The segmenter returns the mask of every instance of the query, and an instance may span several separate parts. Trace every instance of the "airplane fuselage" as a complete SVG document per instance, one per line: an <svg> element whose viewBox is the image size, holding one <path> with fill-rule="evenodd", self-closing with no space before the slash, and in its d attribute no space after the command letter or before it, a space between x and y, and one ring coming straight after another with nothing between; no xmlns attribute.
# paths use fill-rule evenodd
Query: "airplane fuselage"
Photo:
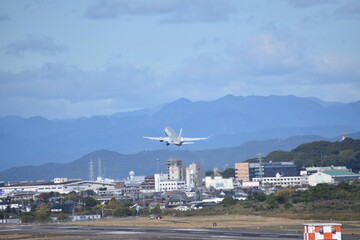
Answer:
<svg viewBox="0 0 360 240"><path fill-rule="evenodd" d="M183 142L182 139L182 137L176 134L174 130L170 127L165 127L164 131L166 136L169 138L169 141L166 141L166 145L170 145L170 143L178 146L181 146Z"/></svg>
<svg viewBox="0 0 360 240"><path fill-rule="evenodd" d="M166 137L142 137L148 139L155 140L166 143L166 145L175 144L173 145L181 146L184 144L193 144L194 142L195 141L207 139L208 138L194 138L182 137L182 130L181 128L179 134L176 134L174 130L170 127L166 127L165 126L164 131Z"/></svg>

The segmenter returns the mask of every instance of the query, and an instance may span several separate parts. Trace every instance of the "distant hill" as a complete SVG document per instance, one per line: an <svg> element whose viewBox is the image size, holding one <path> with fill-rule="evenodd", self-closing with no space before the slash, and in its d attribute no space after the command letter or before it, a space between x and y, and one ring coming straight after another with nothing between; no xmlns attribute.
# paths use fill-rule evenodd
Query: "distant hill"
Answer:
<svg viewBox="0 0 360 240"><path fill-rule="evenodd" d="M56 177L78 178L89 179L89 163L92 159L95 167L95 175L97 175L97 170L98 160L100 159L104 168L105 176L109 178L119 179L123 179L128 176L129 171L135 171L136 175L150 175L157 172L157 159L160 160L159 165L160 171L165 172L165 161L170 158L181 159L184 164L188 165L194 161L202 165L205 171L210 170L216 167L222 170L225 165L229 167L234 167L234 163L243 161L253 157L260 152L265 155L275 150L290 150L305 142L322 140L325 138L318 136L300 136L298 137L291 137L285 140L277 139L262 141L251 141L243 144L237 147L195 151L177 150L162 150L144 151L134 154L122 154L115 152L106 150L96 151L85 155L77 160L67 163L48 163L38 166L24 166L11 168L0 172L0 181L51 180Z"/></svg>
<svg viewBox="0 0 360 240"><path fill-rule="evenodd" d="M305 143L301 145L290 151L274 151L270 153L266 156L264 160L267 161L279 162L284 161L294 161L298 168L312 166L345 166L350 169L357 173L360 171L360 140L355 140L351 138L347 138L343 141L337 142L322 141L318 141L309 143ZM254 158L248 161L256 161Z"/></svg>
<svg viewBox="0 0 360 240"><path fill-rule="evenodd" d="M315 99L302 98L293 96L251 96L245 97L229 95L216 100L193 102L184 98L155 108L114 114L109 116L99 116L88 118L57 120L50 120L40 117L24 118L13 116L0 118L0 152L1 160L0 171L15 166L43 164L49 162L66 163L99 149L106 149L117 152L128 154L149 150L160 150L169 149L160 143L141 138L145 136L162 136L164 126L171 126L177 131L182 127L184 136L193 137L212 137L208 140L182 147L183 150L194 151L218 148L225 148L238 146L246 142L278 138L284 139L292 136L315 135L332 138L340 135L343 128L348 134L360 131L360 102L346 103L330 103Z"/></svg>

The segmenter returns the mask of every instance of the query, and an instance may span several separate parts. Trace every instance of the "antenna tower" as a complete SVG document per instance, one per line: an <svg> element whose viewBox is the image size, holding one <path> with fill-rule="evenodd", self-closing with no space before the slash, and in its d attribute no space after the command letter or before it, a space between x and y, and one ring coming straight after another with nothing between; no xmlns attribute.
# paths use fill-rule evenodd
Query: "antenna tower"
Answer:
<svg viewBox="0 0 360 240"><path fill-rule="evenodd" d="M89 180L92 181L94 180L94 168L93 161L91 158L89 165Z"/></svg>
<svg viewBox="0 0 360 240"><path fill-rule="evenodd" d="M102 176L102 163L100 157L98 160L98 177L101 178Z"/></svg>

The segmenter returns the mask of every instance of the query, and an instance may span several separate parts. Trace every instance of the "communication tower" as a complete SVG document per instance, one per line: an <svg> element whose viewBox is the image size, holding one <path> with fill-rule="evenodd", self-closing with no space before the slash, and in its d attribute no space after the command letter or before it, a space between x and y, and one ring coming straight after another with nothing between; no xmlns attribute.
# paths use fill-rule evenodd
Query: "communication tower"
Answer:
<svg viewBox="0 0 360 240"><path fill-rule="evenodd" d="M93 161L91 158L89 165L89 180L92 181L94 180L94 168Z"/></svg>
<svg viewBox="0 0 360 240"><path fill-rule="evenodd" d="M100 157L98 160L98 177L101 178L103 173L102 172L102 163Z"/></svg>

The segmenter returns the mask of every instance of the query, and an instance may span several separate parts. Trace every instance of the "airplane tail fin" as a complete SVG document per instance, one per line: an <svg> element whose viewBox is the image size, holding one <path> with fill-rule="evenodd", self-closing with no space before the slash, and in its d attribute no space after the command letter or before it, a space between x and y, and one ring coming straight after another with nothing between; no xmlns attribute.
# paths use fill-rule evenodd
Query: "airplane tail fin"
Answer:
<svg viewBox="0 0 360 240"><path fill-rule="evenodd" d="M181 128L179 133L179 137L182 137L182 128Z"/></svg>

